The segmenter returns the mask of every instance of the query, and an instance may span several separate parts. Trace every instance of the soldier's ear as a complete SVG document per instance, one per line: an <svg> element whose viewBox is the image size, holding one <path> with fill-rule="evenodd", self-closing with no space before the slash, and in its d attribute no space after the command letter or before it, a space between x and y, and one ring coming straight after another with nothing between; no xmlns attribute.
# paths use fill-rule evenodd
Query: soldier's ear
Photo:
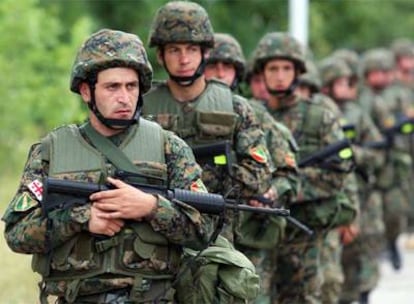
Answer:
<svg viewBox="0 0 414 304"><path fill-rule="evenodd" d="M82 82L79 86L79 91L82 98L84 102L89 103L91 99L91 94L89 85L85 82Z"/></svg>
<svg viewBox="0 0 414 304"><path fill-rule="evenodd" d="M163 50L160 48L158 48L156 52L157 62L162 66L164 66L164 61Z"/></svg>
<svg viewBox="0 0 414 304"><path fill-rule="evenodd" d="M204 49L204 52L202 54L204 55L204 59L208 59L210 55L211 51L211 49Z"/></svg>

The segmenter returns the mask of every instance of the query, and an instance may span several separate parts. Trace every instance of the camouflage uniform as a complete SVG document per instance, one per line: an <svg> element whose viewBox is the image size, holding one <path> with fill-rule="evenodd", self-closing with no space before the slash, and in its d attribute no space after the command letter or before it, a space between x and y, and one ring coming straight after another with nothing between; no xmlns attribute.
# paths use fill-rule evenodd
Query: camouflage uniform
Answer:
<svg viewBox="0 0 414 304"><path fill-rule="evenodd" d="M414 78L409 71L402 69L409 67L408 60L413 66L414 56L414 44L411 40L402 38L394 41L391 48L395 58L397 69L397 78L393 85L406 90L407 97L409 101L408 109L405 109L405 114L409 117L413 117L414 99ZM410 188L409 199L409 206L410 210L407 214L407 229L411 234L411 235L406 244L409 248L414 248L414 238L412 233L414 232L414 196ZM410 134L409 147L411 158L414 159L414 134ZM414 166L412 166L412 170L408 185L414 183ZM402 60L406 61L405 66L401 67L398 65L402 64Z"/></svg>
<svg viewBox="0 0 414 304"><path fill-rule="evenodd" d="M225 139L230 141L233 152L237 159L232 165L231 176L226 172L226 168L218 168L207 165L203 166L203 180L210 192L226 194L229 190L232 195L236 195L234 189L240 189L239 193L242 197L246 198L258 193L264 193L270 188L271 170L270 157L265 145L263 133L260 129L253 112L245 99L232 93L228 87L220 82L214 81L208 81L204 90L197 98L188 102L178 102L168 89L168 83L162 82L154 86L152 90L144 96L145 102L143 109L144 115L160 123L162 127L175 132L191 146L208 143L212 143ZM213 31L209 22L209 17L203 8L194 3L181 1L168 3L159 10L154 20L150 35L150 46L156 46L161 52L167 43L190 43L201 46L203 54L208 47L212 47L214 42ZM233 242L236 217L231 211L226 217L226 225L223 231L224 236ZM181 80L170 74L170 78L180 84ZM170 29L167 25L174 24L175 20L180 23ZM192 76L193 80L203 77L202 73L197 76Z"/></svg>
<svg viewBox="0 0 414 304"><path fill-rule="evenodd" d="M250 104L254 110L265 136L268 149L273 152L271 156L273 163L276 168L272 182L273 186L277 189L280 203L284 205L296 195L298 181L296 160L296 155L298 147L289 129L285 126L274 119L268 112L265 106L259 100L249 99ZM277 292L272 283L273 277L276 270L276 265L274 262L280 244L276 244L273 250L258 250L251 248L240 249L253 261L261 278L261 292L255 303L261 304L270 303L271 298L275 298ZM284 229L286 224L283 219L273 219L279 221L277 226L272 229L273 234L281 234L278 243L282 242L284 235Z"/></svg>
<svg viewBox="0 0 414 304"><path fill-rule="evenodd" d="M17 193L12 200L3 217L6 224L5 234L8 244L13 251L34 255L32 267L42 275L41 300L45 304L47 295L56 295L59 303L151 303L155 301L174 302L174 290L170 287L178 270L183 245L196 249L204 248L212 231L209 218L201 215L197 210L178 201L172 201L157 194L157 205L151 216L141 221L126 221L120 231L111 237L98 237L89 232L88 223L91 213L91 202L66 208L56 208L46 215L42 211L41 184L37 182L37 188L33 188L33 181L41 181L48 177L98 183L108 176L113 176L114 166L98 152L78 126L72 125L58 128L32 146ZM201 181L201 170L195 161L190 149L180 138L141 118L139 125L132 125L110 138L128 156L141 173L149 172L166 176L167 187L187 189L205 189ZM108 68L119 67L128 67L138 71L140 82L140 94L146 92L151 85L152 70L140 39L135 35L105 29L93 34L81 47L74 64L71 80L71 90L78 94L80 82L87 82L94 88L97 73ZM154 131L153 146L142 155L136 155L136 150L126 150L141 135L150 129ZM66 143L67 138L83 151L76 152L70 147L60 150ZM153 154L165 159L165 163L149 162ZM89 154L86 163L78 158ZM97 164L100 169L92 168L92 164ZM74 133L65 133L69 129ZM145 147L136 149L145 151Z"/></svg>
<svg viewBox="0 0 414 304"><path fill-rule="evenodd" d="M322 278L319 260L323 236L334 224L331 216L327 210L339 202L336 198L336 190L342 189L345 174L331 171L316 167L307 167L300 169L300 182L298 195L293 201L286 203L293 215L316 231L313 239L296 228L287 226L285 240L278 250L276 280L277 298L274 303L320 303ZM280 107L275 109L268 108L271 115L277 120L285 124L295 136L299 147L299 161L305 156L309 155L328 145L345 138L337 119L332 112L321 106L299 98L287 88L283 97L279 98ZM254 53L255 66L260 70L264 69L266 63L270 60L279 58L292 61L295 65L297 76L305 71L303 49L295 39L284 33L268 33L261 39ZM340 162L339 168L347 167L348 162ZM356 215L354 210L351 219ZM270 94L276 94L269 89ZM296 78L293 85L297 82Z"/></svg>
<svg viewBox="0 0 414 304"><path fill-rule="evenodd" d="M398 235L403 231L406 221L406 214L408 206L408 198L407 194L409 186L406 184L409 179L411 167L411 158L408 152L408 145L407 136L403 136L397 132L389 137L391 142L390 146L386 149L386 163L380 175L378 182L378 187L381 192L384 199L383 203L386 232L386 246L389 251L392 264L395 269L401 268L401 261L396 242ZM397 123L404 113L403 105L404 103L404 98L388 84L384 87L375 88L367 86L363 92L361 98L361 105L373 118L379 128L384 129L392 127ZM374 49L367 52L364 56L363 70L365 75L370 72L377 70L391 72L394 67L394 63L392 55L387 49ZM379 99L384 102L381 106Z"/></svg>
<svg viewBox="0 0 414 304"><path fill-rule="evenodd" d="M321 261L323 277L322 294L322 303L330 304L338 302L344 280L344 276L341 261L342 248L340 231L336 229L333 229L326 234L323 240L323 244L321 252ZM326 84L326 77L325 70L319 66L319 70L313 71L318 68L310 63L312 62L307 62L307 69L310 68L305 74L300 77L302 85L306 85L311 87L311 92L314 92L311 99L313 103L319 104L327 108L340 118L341 124L343 120L343 116L337 104L329 96L319 92L322 86ZM357 187L354 173L350 173L346 178L344 188L344 192L349 201L359 209L360 203L357 194Z"/></svg>
<svg viewBox="0 0 414 304"><path fill-rule="evenodd" d="M368 263L376 265L376 253L369 250L365 243L369 243L382 235L384 228L382 217L382 211L379 193L373 191L373 182L375 171L383 164L384 156L381 151L362 147L365 142L381 141L382 137L370 118L359 107L354 100L341 99L337 99L337 105L343 116L345 125L346 123L354 128L345 133L353 143L354 156L356 165L356 179L357 185L354 192L358 200L361 204L359 220L357 224L360 226L360 233L352 243L344 245L342 256L342 261L345 280L342 289L341 302L348 303L359 300L360 281L360 277L364 272L366 262L364 258L366 255L373 260ZM322 79L324 87L330 90L334 81L339 78L344 77L351 79L355 73L342 58L331 57L321 62L320 66ZM331 91L332 97L336 97L332 91Z"/></svg>
<svg viewBox="0 0 414 304"><path fill-rule="evenodd" d="M238 237L235 241L235 246L247 256L249 257L254 264L261 278L261 290L259 296L254 303L270 303L271 292L272 284L271 283L275 265L273 263L276 247L283 237L286 223L284 219L275 217L271 218L245 213L241 215ZM260 126L264 133L268 150L273 152L270 155L275 169L273 175L272 183L278 194L278 199L279 205L283 205L285 201L293 198L296 193L297 175L297 169L295 159L295 151L291 150L295 143L293 137L288 129L273 119L264 106L255 101L249 100L250 104L254 110ZM214 48L210 51L207 64L215 64L219 62L228 63L233 65L237 74L230 87L234 91L244 75L245 67L245 59L241 48L238 42L232 36L225 34L214 34L215 44Z"/></svg>

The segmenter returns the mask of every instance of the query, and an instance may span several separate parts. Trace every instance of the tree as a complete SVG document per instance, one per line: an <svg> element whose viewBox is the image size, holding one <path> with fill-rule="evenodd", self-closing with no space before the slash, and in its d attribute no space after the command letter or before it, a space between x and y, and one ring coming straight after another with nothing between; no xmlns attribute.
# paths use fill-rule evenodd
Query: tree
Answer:
<svg viewBox="0 0 414 304"><path fill-rule="evenodd" d="M85 37L89 34L92 23L89 18L82 18L70 28L71 36L67 43L61 43L60 36L63 31L63 27L59 20L48 14L48 12L38 6L38 0L23 0L19 1L3 0L0 4L0 47L2 51L0 55L0 68L3 76L0 85L0 94L4 100L0 104L0 111L3 115L0 121L0 168L2 172L14 169L18 163L22 162L22 151L26 151L28 143L37 139L49 129L62 123L77 119L80 115L81 104L69 91L68 85L71 65L77 49Z"/></svg>

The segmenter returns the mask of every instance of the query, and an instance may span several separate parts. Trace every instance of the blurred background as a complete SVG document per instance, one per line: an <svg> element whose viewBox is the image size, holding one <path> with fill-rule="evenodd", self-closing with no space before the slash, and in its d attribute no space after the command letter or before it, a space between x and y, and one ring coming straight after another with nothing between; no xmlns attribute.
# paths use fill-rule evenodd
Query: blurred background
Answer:
<svg viewBox="0 0 414 304"><path fill-rule="evenodd" d="M71 66L77 50L88 35L102 27L122 30L138 34L145 44L155 11L167 1L154 0L0 0L0 95L2 99L0 106L0 214L4 211L18 185L19 179L30 145L41 138L47 131L62 124L82 121L86 116L86 111L78 97L69 91L69 79ZM311 0L309 4L308 42L315 59L322 58L338 48L351 48L359 52L377 46L388 47L397 38L413 39L414 19L414 0ZM206 8L216 32L229 32L240 41L247 58L263 34L270 31L289 31L289 0L204 0L196 1ZM0 268L2 272L0 279L0 303L37 303L37 276L30 270L30 257L12 253L8 248L1 234L0 247ZM157 78L164 78L163 73L156 62L153 50L148 50ZM2 222L0 228L4 230Z"/></svg>

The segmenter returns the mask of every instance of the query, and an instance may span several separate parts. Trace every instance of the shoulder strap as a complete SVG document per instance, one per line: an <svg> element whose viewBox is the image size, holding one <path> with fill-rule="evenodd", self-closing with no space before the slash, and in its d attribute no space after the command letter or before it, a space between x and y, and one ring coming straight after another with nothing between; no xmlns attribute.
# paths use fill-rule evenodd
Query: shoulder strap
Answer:
<svg viewBox="0 0 414 304"><path fill-rule="evenodd" d="M123 151L121 150L107 138L99 133L93 128L89 122L81 126L87 136L91 141L96 148L98 150L107 157L110 162L118 169L135 173L139 173L136 167L129 158L125 155Z"/></svg>

